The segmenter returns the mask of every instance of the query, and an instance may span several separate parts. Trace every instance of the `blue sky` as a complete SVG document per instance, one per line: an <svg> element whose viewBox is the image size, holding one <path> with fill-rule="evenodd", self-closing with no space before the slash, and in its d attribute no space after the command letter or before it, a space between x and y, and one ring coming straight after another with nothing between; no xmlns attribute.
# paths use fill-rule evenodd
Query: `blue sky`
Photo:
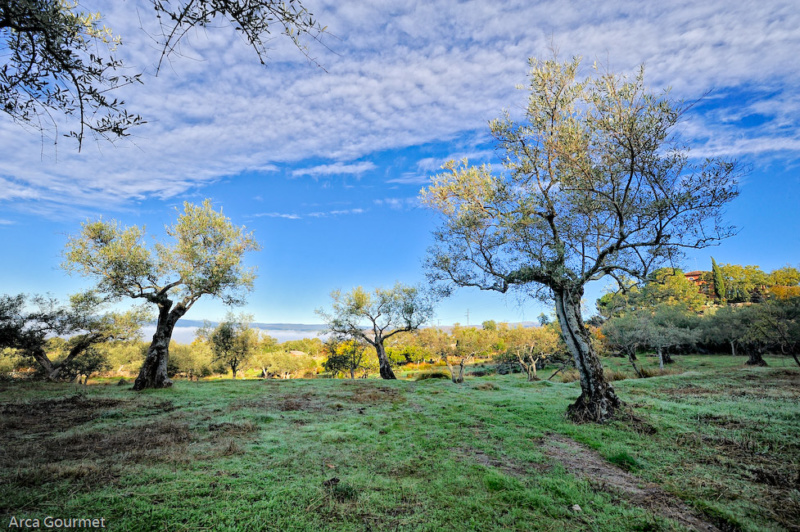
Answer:
<svg viewBox="0 0 800 532"><path fill-rule="evenodd" d="M314 65L282 38L271 41L268 67L261 67L251 51L223 21L207 31L191 33L158 77L151 76L159 54L146 32L153 33L146 1L121 2L81 1L86 9L106 13L106 23L124 38L120 53L132 70L145 70L145 82L122 93L131 111L142 114L149 122L115 145L88 142L80 154L68 139L52 140L0 119L0 239L6 252L0 264L0 285L4 293L31 292L65 296L89 285L84 279L68 277L59 267L65 239L87 218L115 218L126 224L144 224L158 239L182 202L210 198L236 223L254 231L264 250L247 258L260 274L245 310L262 322L317 323L313 309L328 305L331 289L421 282L424 278L421 265L437 218L417 204L418 192L446 159L468 157L473 163L497 162L486 124L506 109L519 117L527 95L514 86L526 83L527 57L547 57L554 43L563 59L581 54L587 74L594 60L614 71L631 73L644 62L647 83L654 91L670 86L674 98L703 99L687 116L680 133L695 155L737 158L750 168L739 198L728 208L728 219L740 227L740 234L716 247L693 253L684 266L708 270L710 254L720 263L759 264L766 270L800 263L800 133L800 8L795 1L564 2L348 1L303 2L329 30L322 43L309 42L310 54L325 70ZM532 320L547 307L533 301L464 289L439 306L437 320L446 323L487 320L510 321ZM200 301L186 318L219 320L227 310L215 301ZM587 290L587 307L592 310L605 282Z"/></svg>

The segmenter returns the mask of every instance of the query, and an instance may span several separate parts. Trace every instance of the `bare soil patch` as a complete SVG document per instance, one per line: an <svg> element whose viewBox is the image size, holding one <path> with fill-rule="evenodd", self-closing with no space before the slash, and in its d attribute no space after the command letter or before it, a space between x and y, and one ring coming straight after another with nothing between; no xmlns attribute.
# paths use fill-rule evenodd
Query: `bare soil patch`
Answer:
<svg viewBox="0 0 800 532"><path fill-rule="evenodd" d="M492 467L514 476L521 477L529 474L529 470L532 468L543 472L552 469L551 465L534 463L522 464L508 459L504 460L492 457L481 450L469 447L464 447L456 450L460 459L467 463L476 463L488 467Z"/></svg>
<svg viewBox="0 0 800 532"><path fill-rule="evenodd" d="M119 405L125 401L108 398L89 398L82 395L74 395L57 399L0 404L0 431L6 434L17 432L23 432L28 435L41 434L53 434L90 421L100 416L106 411Z"/></svg>
<svg viewBox="0 0 800 532"><path fill-rule="evenodd" d="M668 493L657 485L645 481L608 462L596 452L564 436L550 434L544 449L546 455L562 464L569 473L586 479L603 491L612 492L622 497L633 505L644 508L675 521L688 528L701 531L719 531L720 529L704 519L678 498Z"/></svg>
<svg viewBox="0 0 800 532"><path fill-rule="evenodd" d="M363 385L353 385L353 394L349 397L345 396L344 399L349 399L354 402L364 404L392 403L405 401L405 397L397 390L393 388L381 386Z"/></svg>
<svg viewBox="0 0 800 532"><path fill-rule="evenodd" d="M0 463L5 466L27 462L52 464L65 461L77 460L112 461L116 463L169 460L177 450L191 441L192 437L188 424L171 420L165 420L116 430L112 432L102 431L95 431L51 438L35 437L15 440L8 446ZM161 451L168 447L167 454Z"/></svg>

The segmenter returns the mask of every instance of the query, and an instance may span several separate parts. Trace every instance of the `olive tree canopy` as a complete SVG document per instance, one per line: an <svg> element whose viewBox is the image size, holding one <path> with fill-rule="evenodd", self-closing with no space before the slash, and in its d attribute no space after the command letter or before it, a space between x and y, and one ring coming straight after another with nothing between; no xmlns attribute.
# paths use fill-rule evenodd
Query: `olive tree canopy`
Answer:
<svg viewBox="0 0 800 532"><path fill-rule="evenodd" d="M97 344L118 340L131 340L137 338L142 324L148 317L147 311L140 307L124 312L100 312L104 302L94 291L72 295L68 305L61 305L53 297L18 295L0 295L0 348L12 348L36 361L44 372L47 379L56 380L63 378L80 357L85 358ZM54 359L48 354L47 343L54 337L64 338L62 358Z"/></svg>
<svg viewBox="0 0 800 532"><path fill-rule="evenodd" d="M621 402L604 378L599 358L593 349L580 312L585 284L606 276L644 278L655 268L678 260L685 248L702 248L734 233L722 220L723 207L737 195L737 164L719 159L694 161L672 133L688 106L647 91L641 70L633 77L598 72L582 79L578 76L579 58L565 63L530 59L530 95L523 122L517 123L508 115L489 124L502 156L502 170L449 162L422 195L423 201L443 216L427 261L430 278L448 290L454 287L475 287L504 293L513 288L554 302L559 323L581 377L582 394L569 411L574 420L607 421Z"/></svg>
<svg viewBox="0 0 800 532"><path fill-rule="evenodd" d="M327 324L327 331L346 338L359 339L375 347L380 367L380 374L383 379L395 379L384 345L385 340L399 333L416 330L429 320L433 314L433 302L427 293L418 288L396 283L394 287L388 289L378 288L370 292L358 286L346 294L337 289L331 293L332 300L332 308L329 312L318 308L317 313Z"/></svg>
<svg viewBox="0 0 800 532"><path fill-rule="evenodd" d="M130 127L144 123L143 117L128 112L124 101L114 97L114 91L125 85L141 82L141 74L125 72L130 68L116 57L117 48L123 41L102 23L102 14L85 12L79 2L67 0L0 0L0 47L6 49L0 67L0 108L15 121L27 127L43 130L48 122L55 126L61 117L72 117L72 129L65 135L76 139L80 148L87 130L98 137L113 140L127 135ZM307 34L315 37L324 31L299 0L150 0L162 32L154 37L161 50L158 66L191 28L207 28L222 20L227 21L254 50L259 61L264 64L267 54L266 44L276 31L286 36L307 54L300 37Z"/></svg>
<svg viewBox="0 0 800 532"><path fill-rule="evenodd" d="M167 372L169 342L176 322L204 295L218 298L228 305L243 304L246 292L252 290L255 272L242 266L244 253L260 249L252 234L235 225L220 211L215 211L208 199L199 206L187 202L176 223L165 228L171 242L148 246L144 240L145 230L136 226L124 227L113 221L85 222L79 234L71 237L66 246L64 268L96 280L96 290L111 299L133 298L145 300L158 308L156 331L134 388L165 387L171 385Z"/></svg>

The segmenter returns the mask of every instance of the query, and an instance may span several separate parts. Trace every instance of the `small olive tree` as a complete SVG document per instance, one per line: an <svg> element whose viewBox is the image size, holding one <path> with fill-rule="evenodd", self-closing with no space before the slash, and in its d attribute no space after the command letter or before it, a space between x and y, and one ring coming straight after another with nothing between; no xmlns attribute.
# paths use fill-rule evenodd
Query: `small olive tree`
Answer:
<svg viewBox="0 0 800 532"><path fill-rule="evenodd" d="M238 316L228 313L224 321L213 327L208 322L201 328L197 332L198 337L203 338L209 345L213 354L212 360L230 368L232 372L232 378L235 379L239 370L243 368L255 352L258 346L258 333L250 327L252 316L242 314Z"/></svg>
<svg viewBox="0 0 800 532"><path fill-rule="evenodd" d="M113 300L125 298L142 299L156 306L158 313L156 329L144 363L134 385L135 390L167 387L173 384L167 373L170 340L177 321L203 296L217 297L230 306L243 303L245 293L252 288L255 272L242 267L244 253L260 249L252 234L232 224L228 218L213 209L210 199L198 206L187 202L176 223L165 230L172 243L159 243L151 248L144 241L144 229L136 226L124 227L113 221L85 222L79 235L71 236L66 246L64 268L95 280L97 292Z"/></svg>
<svg viewBox="0 0 800 532"><path fill-rule="evenodd" d="M508 352L512 354L526 373L528 382L537 380L537 365L543 364L546 359L554 354L559 348L560 336L553 328L548 326L532 327L528 328L518 325L517 327L511 328L504 332Z"/></svg>
<svg viewBox="0 0 800 532"><path fill-rule="evenodd" d="M362 340L375 349L379 363L380 376L384 379L395 379L384 343L389 338L397 334L416 330L429 320L433 313L433 302L427 293L418 288L407 286L398 283L391 289L376 288L372 293L359 286L346 293L336 290L330 294L333 300L331 311L319 309L315 312L328 324L326 331L342 337Z"/></svg>

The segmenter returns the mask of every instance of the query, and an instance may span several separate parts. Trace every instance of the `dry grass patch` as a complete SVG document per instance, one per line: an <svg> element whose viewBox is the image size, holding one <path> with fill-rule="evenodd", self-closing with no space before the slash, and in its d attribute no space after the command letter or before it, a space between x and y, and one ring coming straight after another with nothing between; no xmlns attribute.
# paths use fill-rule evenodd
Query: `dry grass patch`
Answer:
<svg viewBox="0 0 800 532"><path fill-rule="evenodd" d="M83 395L79 394L71 396L49 400L30 401L0 404L0 430L7 436L13 432L23 432L27 435L40 434L53 434L93 420L101 416L104 412L125 402L117 399L103 398L88 398Z"/></svg>

